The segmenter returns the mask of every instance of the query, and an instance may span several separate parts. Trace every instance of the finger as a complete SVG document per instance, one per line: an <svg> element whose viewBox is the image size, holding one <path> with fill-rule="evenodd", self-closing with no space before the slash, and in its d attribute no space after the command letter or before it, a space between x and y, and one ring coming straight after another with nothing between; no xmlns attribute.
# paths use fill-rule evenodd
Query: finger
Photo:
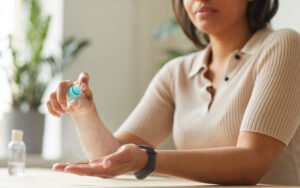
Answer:
<svg viewBox="0 0 300 188"><path fill-rule="evenodd" d="M82 161L80 162L73 162L59 163L55 163L52 168L54 169L52 170L60 171L64 171L64 169L66 166L73 165L85 164L89 164L89 161Z"/></svg>
<svg viewBox="0 0 300 188"><path fill-rule="evenodd" d="M102 174L100 175L98 175L96 176L104 179L110 178L113 178L114 176Z"/></svg>
<svg viewBox="0 0 300 188"><path fill-rule="evenodd" d="M87 95L85 96L92 97L92 93L89 87L89 82L90 78L88 73L84 72L80 73L77 83L82 91Z"/></svg>
<svg viewBox="0 0 300 188"><path fill-rule="evenodd" d="M49 112L53 115L57 117L61 117L61 115L55 112L52 107L51 102L49 99L46 104Z"/></svg>
<svg viewBox="0 0 300 188"><path fill-rule="evenodd" d="M57 99L58 103L61 107L63 110L67 110L67 105L66 98L68 89L72 87L73 86L73 82L71 81L64 81L60 83L57 90Z"/></svg>
<svg viewBox="0 0 300 188"><path fill-rule="evenodd" d="M64 171L70 173L76 174L78 175L82 175L95 176L100 175L105 173L105 170L101 164L96 164L98 165L92 164L94 165L88 164L72 164L74 165L69 165L65 167Z"/></svg>
<svg viewBox="0 0 300 188"><path fill-rule="evenodd" d="M75 165L84 164L88 164L91 162L89 161L81 161L79 162L67 162L64 164L71 165Z"/></svg>
<svg viewBox="0 0 300 188"><path fill-rule="evenodd" d="M68 164L62 163L55 163L52 167L53 170L58 171L64 171L64 170L67 165Z"/></svg>
<svg viewBox="0 0 300 188"><path fill-rule="evenodd" d="M93 160L90 160L89 163L98 163L103 161L103 159L97 159Z"/></svg>
<svg viewBox="0 0 300 188"><path fill-rule="evenodd" d="M64 111L58 103L57 98L56 92L53 92L50 96L50 100L52 108L55 112L61 115L65 114L65 113Z"/></svg>

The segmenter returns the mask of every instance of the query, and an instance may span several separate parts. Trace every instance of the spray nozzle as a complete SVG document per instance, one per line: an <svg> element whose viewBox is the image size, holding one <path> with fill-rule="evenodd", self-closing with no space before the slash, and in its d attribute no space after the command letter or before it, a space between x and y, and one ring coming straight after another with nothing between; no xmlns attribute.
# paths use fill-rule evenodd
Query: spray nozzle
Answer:
<svg viewBox="0 0 300 188"><path fill-rule="evenodd" d="M68 91L68 96L73 99L77 99L81 94L82 92L79 87L78 85L73 85Z"/></svg>

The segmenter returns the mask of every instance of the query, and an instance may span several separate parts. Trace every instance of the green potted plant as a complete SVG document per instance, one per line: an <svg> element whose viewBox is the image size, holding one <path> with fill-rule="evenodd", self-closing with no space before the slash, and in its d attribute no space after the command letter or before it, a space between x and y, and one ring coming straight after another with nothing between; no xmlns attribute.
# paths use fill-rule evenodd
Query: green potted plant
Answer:
<svg viewBox="0 0 300 188"><path fill-rule="evenodd" d="M46 57L42 54L49 27L51 21L51 17L42 15L41 8L38 0L25 0L26 6L29 10L28 19L25 31L26 40L25 41L26 50L21 50L14 46L15 39L11 36L10 37L9 47L13 61L13 67L12 74L8 77L11 88L12 100L12 108L11 112L5 113L3 117L3 130L4 144L9 142L11 129L22 129L24 132L24 140L27 145L27 149L28 153L41 153L44 128L44 114L39 113L39 108L41 104L41 100L46 89L49 83L53 77L63 72L70 64L73 59L82 49L88 45L88 40L78 41L71 38L65 41L61 47L61 56L48 56ZM44 77L48 74L48 78Z"/></svg>

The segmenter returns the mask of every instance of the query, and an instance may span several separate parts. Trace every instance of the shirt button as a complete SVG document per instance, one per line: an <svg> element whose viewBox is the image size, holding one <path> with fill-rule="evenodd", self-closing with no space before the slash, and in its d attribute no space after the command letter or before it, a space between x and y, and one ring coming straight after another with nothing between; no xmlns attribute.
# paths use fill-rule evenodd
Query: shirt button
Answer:
<svg viewBox="0 0 300 188"><path fill-rule="evenodd" d="M224 79L224 81L228 81L229 79L229 77L227 75Z"/></svg>
<svg viewBox="0 0 300 188"><path fill-rule="evenodd" d="M239 60L240 59L240 55L238 54L236 54L235 57L235 59Z"/></svg>

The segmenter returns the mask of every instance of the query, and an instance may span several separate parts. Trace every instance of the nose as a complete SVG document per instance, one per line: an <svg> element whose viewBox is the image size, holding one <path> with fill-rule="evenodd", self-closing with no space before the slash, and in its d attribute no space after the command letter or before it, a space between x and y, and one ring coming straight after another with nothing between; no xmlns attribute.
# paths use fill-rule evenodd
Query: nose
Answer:
<svg viewBox="0 0 300 188"><path fill-rule="evenodd" d="M191 0L195 2L195 3L202 4L206 3L212 0Z"/></svg>
<svg viewBox="0 0 300 188"><path fill-rule="evenodd" d="M210 1L212 0L193 0L191 1L195 3L194 4L198 6L201 5L205 4Z"/></svg>

